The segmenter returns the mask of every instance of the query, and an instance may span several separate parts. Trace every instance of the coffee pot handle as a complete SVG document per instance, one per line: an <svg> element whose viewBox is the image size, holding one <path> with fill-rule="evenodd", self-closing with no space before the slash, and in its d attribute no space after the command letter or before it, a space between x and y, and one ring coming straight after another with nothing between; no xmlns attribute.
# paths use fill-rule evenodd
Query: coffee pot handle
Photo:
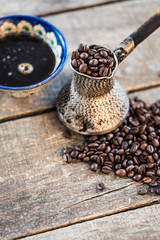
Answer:
<svg viewBox="0 0 160 240"><path fill-rule="evenodd" d="M138 28L128 37L122 41L118 47L113 51L117 57L118 61L118 65L119 64L135 49L138 44L139 44L145 39L160 26L160 8L148 19Z"/></svg>

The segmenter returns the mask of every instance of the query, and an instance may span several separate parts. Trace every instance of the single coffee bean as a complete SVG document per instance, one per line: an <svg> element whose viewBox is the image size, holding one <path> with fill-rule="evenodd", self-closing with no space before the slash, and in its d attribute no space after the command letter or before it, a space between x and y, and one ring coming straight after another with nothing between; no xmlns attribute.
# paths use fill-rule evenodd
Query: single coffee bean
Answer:
<svg viewBox="0 0 160 240"><path fill-rule="evenodd" d="M72 162L72 158L71 157L68 153L63 155L63 160L68 163Z"/></svg>
<svg viewBox="0 0 160 240"><path fill-rule="evenodd" d="M78 155L78 159L82 159L86 157L86 154L85 153L81 153Z"/></svg>
<svg viewBox="0 0 160 240"><path fill-rule="evenodd" d="M83 44L79 44L78 48L79 52L83 52L84 50L85 45Z"/></svg>
<svg viewBox="0 0 160 240"><path fill-rule="evenodd" d="M88 146L89 148L94 147L98 147L100 145L98 143L92 142L94 143L90 143Z"/></svg>
<svg viewBox="0 0 160 240"><path fill-rule="evenodd" d="M88 49L88 53L91 57L92 56L96 53L98 52L94 49L90 49L89 51Z"/></svg>
<svg viewBox="0 0 160 240"><path fill-rule="evenodd" d="M80 58L84 60L88 58L88 54L86 52L82 52L80 55Z"/></svg>
<svg viewBox="0 0 160 240"><path fill-rule="evenodd" d="M133 139L133 135L129 134L125 136L125 140L128 140L126 141L131 140Z"/></svg>
<svg viewBox="0 0 160 240"><path fill-rule="evenodd" d="M106 174L110 174L112 171L112 169L111 168L107 166L103 166L102 168L102 172Z"/></svg>
<svg viewBox="0 0 160 240"><path fill-rule="evenodd" d="M97 140L98 138L98 136L93 136L89 137L88 141L91 142L93 142Z"/></svg>
<svg viewBox="0 0 160 240"><path fill-rule="evenodd" d="M114 134L113 133L109 133L106 135L106 138L109 142L112 138L113 140Z"/></svg>
<svg viewBox="0 0 160 240"><path fill-rule="evenodd" d="M97 72L98 71L98 67L90 67L90 70L93 72Z"/></svg>
<svg viewBox="0 0 160 240"><path fill-rule="evenodd" d="M84 158L83 159L84 162L89 162L90 160L90 158L88 157L86 157Z"/></svg>
<svg viewBox="0 0 160 240"><path fill-rule="evenodd" d="M93 58L93 60L92 58L89 62L89 65L92 67L96 67L98 64L98 60ZM98 69L97 68L97 70L98 70Z"/></svg>
<svg viewBox="0 0 160 240"><path fill-rule="evenodd" d="M106 76L108 72L108 68L106 67L101 67L99 70L99 76L104 77L102 76Z"/></svg>
<svg viewBox="0 0 160 240"><path fill-rule="evenodd" d="M108 62L109 66L108 64L109 68L112 68L114 65L114 59L113 58L109 60Z"/></svg>
<svg viewBox="0 0 160 240"><path fill-rule="evenodd" d="M140 122L144 123L146 119L145 118L143 115L139 115L138 118Z"/></svg>
<svg viewBox="0 0 160 240"><path fill-rule="evenodd" d="M99 59L101 58L101 55L99 53L95 53L94 56L94 58Z"/></svg>
<svg viewBox="0 0 160 240"><path fill-rule="evenodd" d="M148 144L144 143L142 145L141 143L140 149L143 151L146 149L147 145Z"/></svg>
<svg viewBox="0 0 160 240"><path fill-rule="evenodd" d="M110 153L111 149L111 147L110 146L106 146L105 153Z"/></svg>
<svg viewBox="0 0 160 240"><path fill-rule="evenodd" d="M116 171L116 175L118 175L120 177L125 177L126 175L126 170L124 169L119 169Z"/></svg>
<svg viewBox="0 0 160 240"><path fill-rule="evenodd" d="M98 157L98 155L91 155L90 158L91 161L96 161Z"/></svg>
<svg viewBox="0 0 160 240"><path fill-rule="evenodd" d="M103 153L99 155L102 156L100 157L107 158L108 154L107 156L107 153Z"/></svg>
<svg viewBox="0 0 160 240"><path fill-rule="evenodd" d="M112 74L112 69L110 67L108 70L108 76L109 78Z"/></svg>
<svg viewBox="0 0 160 240"><path fill-rule="evenodd" d="M129 165L126 169L127 172L129 172L133 170L134 169L134 165Z"/></svg>
<svg viewBox="0 0 160 240"><path fill-rule="evenodd" d="M127 173L127 176L130 178L132 178L134 175L135 174L134 171L131 171Z"/></svg>
<svg viewBox="0 0 160 240"><path fill-rule="evenodd" d="M87 157L88 156L94 155L94 151L88 151L87 153Z"/></svg>
<svg viewBox="0 0 160 240"><path fill-rule="evenodd" d="M130 152L133 154L136 152L139 146L136 142L132 144Z"/></svg>
<svg viewBox="0 0 160 240"><path fill-rule="evenodd" d="M101 64L106 64L107 62L108 61L104 58L100 58L99 60L98 58L98 62Z"/></svg>
<svg viewBox="0 0 160 240"><path fill-rule="evenodd" d="M107 51L103 51L105 50L101 51L100 50L100 55L105 58L109 57L108 56L108 55Z"/></svg>
<svg viewBox="0 0 160 240"><path fill-rule="evenodd" d="M140 189L142 190L138 190L138 194L140 195L144 195L147 194L148 191L145 189Z"/></svg>
<svg viewBox="0 0 160 240"><path fill-rule="evenodd" d="M138 174L136 174L133 178L134 181L140 181L142 177L142 175Z"/></svg>
<svg viewBox="0 0 160 240"><path fill-rule="evenodd" d="M88 68L87 64L83 63L84 64L81 64L79 68L79 72L83 73L87 73L85 72L89 69Z"/></svg>
<svg viewBox="0 0 160 240"><path fill-rule="evenodd" d="M143 134L147 126L145 123L144 125L140 126L139 127L139 133L142 134Z"/></svg>
<svg viewBox="0 0 160 240"><path fill-rule="evenodd" d="M158 147L159 145L159 141L157 139L153 139L152 142L152 143L154 147Z"/></svg>
<svg viewBox="0 0 160 240"><path fill-rule="evenodd" d="M76 59L76 61L79 57L79 52L77 51L73 51L71 55L71 59L73 59L71 60Z"/></svg>
<svg viewBox="0 0 160 240"><path fill-rule="evenodd" d="M70 154L71 157L73 158L77 158L77 157L79 153L79 151L75 150L73 150Z"/></svg>
<svg viewBox="0 0 160 240"><path fill-rule="evenodd" d="M104 161L104 166L108 166L108 167L112 168L113 166L112 162L108 161Z"/></svg>
<svg viewBox="0 0 160 240"><path fill-rule="evenodd" d="M114 157L113 153L109 153L109 158L113 164L114 161Z"/></svg>
<svg viewBox="0 0 160 240"><path fill-rule="evenodd" d="M102 151L104 150L106 146L105 143L103 143L99 145L97 149L97 150Z"/></svg>
<svg viewBox="0 0 160 240"><path fill-rule="evenodd" d="M148 153L152 154L154 151L154 147L152 145L148 145L146 148L146 149L148 152Z"/></svg>
<svg viewBox="0 0 160 240"><path fill-rule="evenodd" d="M116 163L120 163L121 159L122 158L118 155L114 155L116 156L114 158Z"/></svg>
<svg viewBox="0 0 160 240"><path fill-rule="evenodd" d="M155 187L159 184L155 181L153 179L149 184L149 186L154 187Z"/></svg>
<svg viewBox="0 0 160 240"><path fill-rule="evenodd" d="M143 182L147 184L151 182L153 180L149 177L144 177L142 180Z"/></svg>
<svg viewBox="0 0 160 240"><path fill-rule="evenodd" d="M115 170L117 170L122 168L122 164L119 163L115 165Z"/></svg>
<svg viewBox="0 0 160 240"><path fill-rule="evenodd" d="M77 61L76 59L73 59L71 63L74 68L76 68L78 66Z"/></svg>
<svg viewBox="0 0 160 240"><path fill-rule="evenodd" d="M123 141L121 145L122 150L123 149L127 149L128 147L128 142L127 141Z"/></svg>
<svg viewBox="0 0 160 240"><path fill-rule="evenodd" d="M91 168L92 171L95 171L99 168L98 167L97 163L92 163L90 168Z"/></svg>
<svg viewBox="0 0 160 240"><path fill-rule="evenodd" d="M96 186L97 189L102 191L103 189L104 191L105 187L104 183L98 183Z"/></svg>

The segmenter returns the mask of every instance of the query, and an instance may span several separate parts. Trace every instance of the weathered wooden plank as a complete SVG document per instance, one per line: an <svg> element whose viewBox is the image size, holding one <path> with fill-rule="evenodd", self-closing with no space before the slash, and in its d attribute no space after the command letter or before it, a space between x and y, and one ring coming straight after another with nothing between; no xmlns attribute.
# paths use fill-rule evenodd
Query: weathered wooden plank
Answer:
<svg viewBox="0 0 160 240"><path fill-rule="evenodd" d="M46 1L40 0L33 1L31 0L23 0L25 1L17 0L13 0L9 2L10 1L1 0L1 4L0 15L3 16L13 14L20 14L18 13L25 14L29 14L43 16L50 14L55 14L73 10L75 10L94 6L117 2L124 1L122 0L75 0L77 1L71 0L64 1L62 0L44 0Z"/></svg>
<svg viewBox="0 0 160 240"><path fill-rule="evenodd" d="M155 205L151 206L133 210L134 211L129 211L117 214L86 222L69 226L64 228L51 231L26 238L26 240L43 240L45 239L50 240L54 239L55 240L80 240L89 239L104 240L108 239L113 240L111 239L117 240L121 239L126 240L130 239L131 240L160 240L160 231L158 227L160 224L160 220L159 216L160 212L160 204Z"/></svg>
<svg viewBox="0 0 160 240"><path fill-rule="evenodd" d="M69 53L76 48L79 42L90 43L98 43L113 49L127 36L148 17L159 7L159 0L154 0L151 5L149 0L143 0L139 1L128 1L104 6L73 12L47 17L45 19L56 25L64 34L67 40ZM159 42L160 32L159 30L157 30L136 49L119 67L117 71L116 76L125 89L132 90L142 88L147 86L160 84L159 70L160 54ZM72 73L68 63L67 63L65 68L59 76L57 76L51 85L37 95L29 97L25 99L15 99L1 94L0 97L1 105L0 120L10 119L25 115L29 115L36 112L41 112L54 107L58 93L63 85L71 79ZM144 6L150 6L145 8Z"/></svg>
<svg viewBox="0 0 160 240"><path fill-rule="evenodd" d="M0 210L1 208L0 225L1 239L13 238L17 237L66 226L75 223L113 214L143 206L159 202L160 198L154 195L148 195L144 197L137 195L137 189L132 185L128 185L131 179L121 179L113 174L107 176L101 173L96 174L90 171L87 164L79 162L71 164L64 163L62 156L62 148L68 146L79 144L83 141L83 137L77 134L72 133L71 139L64 138L63 132L65 127L59 122L56 111L35 116L29 117L0 124L0 144L1 148L0 155L0 181L1 185L0 192ZM104 182L106 188L104 192L97 192L96 185L99 182ZM151 102L157 99L151 90L146 90L145 97L149 96Z"/></svg>

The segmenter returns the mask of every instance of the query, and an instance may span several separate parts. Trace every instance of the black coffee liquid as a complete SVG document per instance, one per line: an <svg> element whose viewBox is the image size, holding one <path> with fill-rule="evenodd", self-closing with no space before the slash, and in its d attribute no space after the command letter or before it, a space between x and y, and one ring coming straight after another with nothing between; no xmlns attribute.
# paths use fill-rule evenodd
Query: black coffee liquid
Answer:
<svg viewBox="0 0 160 240"><path fill-rule="evenodd" d="M10 35L0 40L0 85L15 87L19 87L31 85L39 82L43 80L49 76L52 72L54 68L55 64L55 56L51 49L44 41L39 38L34 37L27 35ZM26 63L32 66L32 71L28 74L24 74L18 70L18 66L21 66L22 63Z"/></svg>

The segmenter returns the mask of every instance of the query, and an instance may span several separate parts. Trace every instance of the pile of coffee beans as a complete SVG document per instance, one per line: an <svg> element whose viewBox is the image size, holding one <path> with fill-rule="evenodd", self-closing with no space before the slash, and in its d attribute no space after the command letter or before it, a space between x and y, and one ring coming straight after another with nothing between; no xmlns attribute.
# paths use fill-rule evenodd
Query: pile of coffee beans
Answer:
<svg viewBox="0 0 160 240"><path fill-rule="evenodd" d="M154 192L160 195L160 100L149 106L142 100L136 97L130 101L130 108L128 116L121 126L112 132L104 135L94 136L88 136L85 138L85 142L83 146L76 146L73 148L68 148L64 150L64 160L69 163L75 159L79 159L90 164L90 169L95 172L99 169L105 174L110 174L113 170L117 176L131 178L135 181L140 181L145 184L149 184L149 189L146 191L145 189L139 190L138 194L144 195L148 192Z"/></svg>
<svg viewBox="0 0 160 240"><path fill-rule="evenodd" d="M110 77L112 74L112 72L115 68L115 61L113 56L113 52L109 49L102 47L98 45L94 45L88 46L90 45L79 44L78 48L77 50L72 52L71 58L71 62L72 66L75 70L88 75L95 77Z"/></svg>

